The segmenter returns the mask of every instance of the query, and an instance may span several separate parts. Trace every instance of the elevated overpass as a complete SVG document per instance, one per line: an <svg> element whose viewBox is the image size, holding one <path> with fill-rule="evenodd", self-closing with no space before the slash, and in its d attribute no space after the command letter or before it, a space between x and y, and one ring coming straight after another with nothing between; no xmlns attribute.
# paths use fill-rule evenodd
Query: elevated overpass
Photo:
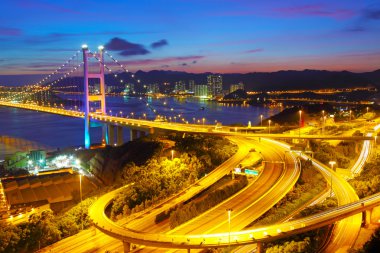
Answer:
<svg viewBox="0 0 380 253"><path fill-rule="evenodd" d="M129 248L129 243L156 247L189 249L196 248L216 248L249 244L256 243L267 242L312 230L335 222L345 218L373 208L380 205L380 193L362 199L349 204L344 205L313 215L284 223L235 232L228 233L228 232L213 234L191 234L187 235L173 234L158 234L141 232L125 228L111 221L106 215L104 211L110 204L115 196L122 191L123 187L106 194L99 198L89 209L89 215L93 221L96 228L106 234L123 241L126 245L124 246ZM230 242L228 238L232 238Z"/></svg>

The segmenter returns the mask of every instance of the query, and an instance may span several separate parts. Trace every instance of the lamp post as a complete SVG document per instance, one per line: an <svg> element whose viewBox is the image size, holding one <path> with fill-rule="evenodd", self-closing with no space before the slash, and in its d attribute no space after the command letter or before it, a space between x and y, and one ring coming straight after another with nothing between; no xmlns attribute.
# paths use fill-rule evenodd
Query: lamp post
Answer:
<svg viewBox="0 0 380 253"><path fill-rule="evenodd" d="M302 118L302 110L299 110L299 138L301 134L301 130Z"/></svg>
<svg viewBox="0 0 380 253"><path fill-rule="evenodd" d="M260 117L261 123L261 128L263 125L263 115L261 113Z"/></svg>
<svg viewBox="0 0 380 253"><path fill-rule="evenodd" d="M270 130L271 120L268 120L268 127L269 125L268 130L269 134L270 134Z"/></svg>
<svg viewBox="0 0 380 253"><path fill-rule="evenodd" d="M352 110L349 111L350 119L349 118L350 122L351 123Z"/></svg>
<svg viewBox="0 0 380 253"><path fill-rule="evenodd" d="M81 205L80 203L81 209L81 230L83 230L83 212L82 197L82 175L83 171L81 170L79 170L79 174L80 190L80 201Z"/></svg>
<svg viewBox="0 0 380 253"><path fill-rule="evenodd" d="M331 172L330 187L330 197L332 197L332 190L333 192L332 188L333 180L332 182L332 177L333 173ZM329 163L331 167L332 172L333 171L334 165L337 163L334 161L330 161Z"/></svg>
<svg viewBox="0 0 380 253"><path fill-rule="evenodd" d="M174 150L171 150L171 160L173 160L174 156Z"/></svg>
<svg viewBox="0 0 380 253"><path fill-rule="evenodd" d="M202 118L202 122L204 126L205 120L205 118Z"/></svg>
<svg viewBox="0 0 380 253"><path fill-rule="evenodd" d="M231 214L232 210L230 207L228 210L227 208L228 216L228 222L229 228L228 243L230 249L230 241L231 225Z"/></svg>

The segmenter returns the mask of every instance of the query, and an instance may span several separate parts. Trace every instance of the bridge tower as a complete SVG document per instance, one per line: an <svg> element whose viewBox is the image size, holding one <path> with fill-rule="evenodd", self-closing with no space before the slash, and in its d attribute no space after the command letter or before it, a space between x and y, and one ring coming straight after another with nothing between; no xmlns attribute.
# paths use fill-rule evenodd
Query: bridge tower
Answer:
<svg viewBox="0 0 380 253"><path fill-rule="evenodd" d="M89 52L87 45L82 45L83 54L84 84L84 104L85 136L85 148L89 149L91 144L90 137L90 102L99 101L100 103L100 111L102 114L106 114L105 88L104 67L104 57L103 53L104 47L100 46L98 47L99 51L96 53ZM89 93L89 79L98 79L100 83L100 94L94 95ZM89 67L88 60L91 58L98 58L98 66L99 70L95 72L90 72ZM108 143L108 136L107 125L105 124L102 129L103 133L102 141Z"/></svg>

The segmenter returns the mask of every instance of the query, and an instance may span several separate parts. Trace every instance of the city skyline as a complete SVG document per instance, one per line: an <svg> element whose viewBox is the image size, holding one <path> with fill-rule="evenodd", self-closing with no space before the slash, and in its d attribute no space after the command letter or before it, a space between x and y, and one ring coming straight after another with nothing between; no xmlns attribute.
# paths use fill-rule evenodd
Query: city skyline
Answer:
<svg viewBox="0 0 380 253"><path fill-rule="evenodd" d="M380 5L374 1L347 1L336 3L325 1L294 1L278 3L269 0L264 3L256 1L217 1L213 0L201 1L140 1L136 3L119 3L110 0L105 4L101 1L84 1L80 7L75 1L67 1L63 4L40 0L36 1L7 1L3 6L0 29L1 44L3 51L0 60L0 75L21 74L42 74L52 70L85 43L95 50L98 45L105 45L108 51L129 67L132 71L141 70L147 71L155 69L184 71L197 73L206 72L228 73L267 72L292 69L297 70L309 69L344 70L356 72L372 71L380 68L380 47L378 43L380 35L377 31L380 25Z"/></svg>

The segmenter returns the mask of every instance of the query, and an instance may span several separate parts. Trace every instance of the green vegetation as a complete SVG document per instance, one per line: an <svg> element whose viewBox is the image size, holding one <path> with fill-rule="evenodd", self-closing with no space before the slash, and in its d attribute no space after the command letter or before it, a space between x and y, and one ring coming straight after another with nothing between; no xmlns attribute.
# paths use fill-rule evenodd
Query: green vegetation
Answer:
<svg viewBox="0 0 380 253"><path fill-rule="evenodd" d="M124 215L128 215L134 212L138 212L151 205L153 201L165 198L173 194L195 182L199 173L203 166L199 159L195 156L191 156L185 153L178 158L171 160L164 158L158 158L150 159L144 166L138 166L134 164L130 164L124 168L124 172L122 176L125 184L131 184L131 185L118 194L114 200L111 209L111 219L120 218Z"/></svg>
<svg viewBox="0 0 380 253"><path fill-rule="evenodd" d="M199 177L201 177L205 174L208 173L217 166L219 165L236 153L238 147L224 138L210 136L196 135L187 135L184 137L181 135L173 135L168 137L174 141L175 141L175 145L174 149L182 153L186 153L197 156L202 162L205 168L200 171Z"/></svg>
<svg viewBox="0 0 380 253"><path fill-rule="evenodd" d="M172 160L160 156L163 151L158 150L155 155L144 164L139 166L134 163L129 163L123 167L120 178L123 184L130 184L130 187L125 188L114 200L110 210L111 218L116 219L120 218L125 215L140 211L150 206L158 200L166 198L195 182L199 178L230 157L236 152L236 146L232 144L227 140L219 137L204 137L197 135L188 135L184 137L177 135L169 137L176 141L174 148L177 156Z"/></svg>
<svg viewBox="0 0 380 253"><path fill-rule="evenodd" d="M353 179L349 180L349 182L353 187L360 198L366 197L379 192L380 190L380 160L378 159L377 159L372 162L365 164L365 165L361 174Z"/></svg>
<svg viewBox="0 0 380 253"><path fill-rule="evenodd" d="M79 232L83 220L83 228L88 228L91 223L87 214L88 207L93 203L94 198L84 200L82 204L79 203L64 214L55 216L51 210L47 210L30 216L28 221L18 225L14 225L7 223L0 223L1 230L0 231L0 252L31 252L43 247L45 247L62 239L68 236L75 234Z"/></svg>
<svg viewBox="0 0 380 253"><path fill-rule="evenodd" d="M197 216L215 206L225 200L239 191L245 187L248 183L246 176L237 176L231 183L223 186L209 193L203 198L201 198L180 206L170 213L170 227L173 228Z"/></svg>
<svg viewBox="0 0 380 253"><path fill-rule="evenodd" d="M355 142L340 142L336 147L332 146L325 142L311 141L311 147L314 152L314 158L325 164L329 164L329 161L336 161L339 167L347 169L350 165L352 160L353 162L357 155L357 150L355 150Z"/></svg>
<svg viewBox="0 0 380 253"><path fill-rule="evenodd" d="M275 241L264 244L266 251L264 251L269 253L277 252L287 253L302 252L318 252L321 247L323 246L326 241L326 239L329 235L330 231L330 226L325 226L325 227L289 237L284 239L280 239ZM295 217L299 218L307 216L316 213L327 210L328 208L335 207L337 203L336 199L328 198L323 203L312 206L307 208Z"/></svg>
<svg viewBox="0 0 380 253"><path fill-rule="evenodd" d="M367 253L378 252L380 247L380 228L377 228L372 235L370 240L365 243L361 249L357 250L351 250L348 252L353 253Z"/></svg>
<svg viewBox="0 0 380 253"><path fill-rule="evenodd" d="M323 192L326 187L326 183L322 175L317 171L313 167L311 161L301 161L302 165L302 169L300 177L295 186L285 197L272 208L262 216L259 220L255 221L252 225L257 226L265 225L269 224L273 224L283 219L293 212L302 207L309 202L316 196L322 192Z"/></svg>

